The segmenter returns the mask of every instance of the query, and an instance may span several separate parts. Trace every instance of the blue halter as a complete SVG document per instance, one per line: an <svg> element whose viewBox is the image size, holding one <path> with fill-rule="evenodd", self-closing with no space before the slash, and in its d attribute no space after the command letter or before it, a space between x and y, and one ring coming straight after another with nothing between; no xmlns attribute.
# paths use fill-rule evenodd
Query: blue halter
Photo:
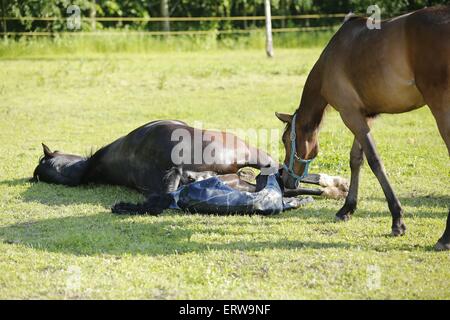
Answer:
<svg viewBox="0 0 450 320"><path fill-rule="evenodd" d="M296 142L296 129L295 127L297 114L294 114L291 125L290 142L291 140L291 151L290 156L289 167L283 164L283 168L287 171L290 176L296 180L296 185L298 185L301 181L304 178L308 175L309 167L311 163L314 159L305 160L301 158L297 155ZM304 171L301 176L297 175L294 171L294 167L295 161L305 165Z"/></svg>

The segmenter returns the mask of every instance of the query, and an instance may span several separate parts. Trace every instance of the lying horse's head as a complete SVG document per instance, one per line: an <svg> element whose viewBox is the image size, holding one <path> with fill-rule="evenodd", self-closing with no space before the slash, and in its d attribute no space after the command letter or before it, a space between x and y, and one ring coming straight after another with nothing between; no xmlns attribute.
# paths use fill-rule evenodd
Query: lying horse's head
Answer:
<svg viewBox="0 0 450 320"><path fill-rule="evenodd" d="M287 125L283 134L282 139L285 149L285 157L282 172L282 179L285 187L291 189L295 189L303 178L304 178L308 175L309 165L317 155L319 150L317 136L317 129L311 130L306 127L302 127L300 120L296 113L293 115L278 113L276 113L277 118Z"/></svg>
<svg viewBox="0 0 450 320"><path fill-rule="evenodd" d="M80 156L62 153L58 151L52 151L44 144L42 143L44 155L40 158L39 163L35 170L31 181L35 182L42 181L49 183L61 184L65 185L74 186L81 184L81 179L86 167L86 159Z"/></svg>

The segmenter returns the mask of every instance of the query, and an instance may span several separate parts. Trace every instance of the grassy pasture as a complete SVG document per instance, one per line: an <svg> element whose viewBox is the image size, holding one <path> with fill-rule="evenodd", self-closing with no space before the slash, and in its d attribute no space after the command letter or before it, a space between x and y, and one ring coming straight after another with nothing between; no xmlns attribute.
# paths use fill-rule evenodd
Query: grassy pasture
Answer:
<svg viewBox="0 0 450 320"><path fill-rule="evenodd" d="M246 216L189 216L169 211L158 217L138 216L113 216L109 210L110 205L119 200L140 201L142 196L124 188L103 186L71 187L27 183L42 152L40 142L46 142L51 148L73 153L86 154L152 119L182 119L192 124L199 120L208 128L283 128L273 115L275 111L293 111L297 105L308 71L320 53L320 49L277 49L275 59L268 60L260 50L212 50L205 52L162 52L99 54L65 54L36 56L23 51L17 56L3 48L0 71L0 298L120 298L176 299L189 298L250 299L254 298L287 299L385 298L389 299L426 298L450 299L450 254L433 252L432 247L443 231L450 200L450 175L447 151L428 108L402 115L380 117L374 127L374 135L392 183L406 210L407 235L399 238L388 237L391 219L380 187L367 166L363 168L359 210L349 223L334 223L334 215L343 203L338 201L318 199L304 208L272 217ZM320 138L322 151L310 170L349 177L348 156L352 138L335 111L328 111Z"/></svg>

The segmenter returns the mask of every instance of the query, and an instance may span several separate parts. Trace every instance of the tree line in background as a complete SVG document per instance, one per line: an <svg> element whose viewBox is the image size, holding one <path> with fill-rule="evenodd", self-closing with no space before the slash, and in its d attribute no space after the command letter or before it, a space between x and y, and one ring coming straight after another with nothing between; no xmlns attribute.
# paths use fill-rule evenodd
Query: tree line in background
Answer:
<svg viewBox="0 0 450 320"><path fill-rule="evenodd" d="M3 28L7 25L7 31L63 31L67 27L63 18L68 17L67 8L72 5L77 5L81 10L81 16L86 18L105 17L140 17L144 18L157 17L219 17L242 16L264 16L264 0L0 0L1 16L20 18L27 17L56 17L61 19L57 21L2 20ZM428 6L439 4L446 4L450 1L434 0L271 0L272 15L281 16L308 14L347 13L351 11L358 13L365 14L368 6L375 4L379 6L386 17ZM241 29L252 27L263 27L264 21L218 21L172 22L164 21L147 23L149 22L83 21L82 30L114 28L122 28L144 30L208 30ZM331 24L330 19L320 22L316 20L301 20L283 19L274 21L274 27L300 27L302 23L307 25L321 23Z"/></svg>

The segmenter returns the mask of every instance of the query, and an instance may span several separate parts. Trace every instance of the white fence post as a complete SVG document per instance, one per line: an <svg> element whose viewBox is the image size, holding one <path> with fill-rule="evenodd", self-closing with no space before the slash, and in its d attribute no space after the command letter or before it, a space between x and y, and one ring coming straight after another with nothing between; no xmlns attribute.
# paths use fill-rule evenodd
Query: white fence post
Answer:
<svg viewBox="0 0 450 320"><path fill-rule="evenodd" d="M161 16L165 18L169 18L170 13L169 12L169 0L161 0L160 5ZM164 19L162 26L163 26L163 31L167 32L170 31L170 23L169 19Z"/></svg>
<svg viewBox="0 0 450 320"><path fill-rule="evenodd" d="M92 0L92 6L90 11L91 25L92 30L95 31L96 29L96 0Z"/></svg>
<svg viewBox="0 0 450 320"><path fill-rule="evenodd" d="M271 9L270 0L265 0L265 12L266 32L266 52L267 56L271 58L272 57L274 56L273 43L272 32L271 13Z"/></svg>

